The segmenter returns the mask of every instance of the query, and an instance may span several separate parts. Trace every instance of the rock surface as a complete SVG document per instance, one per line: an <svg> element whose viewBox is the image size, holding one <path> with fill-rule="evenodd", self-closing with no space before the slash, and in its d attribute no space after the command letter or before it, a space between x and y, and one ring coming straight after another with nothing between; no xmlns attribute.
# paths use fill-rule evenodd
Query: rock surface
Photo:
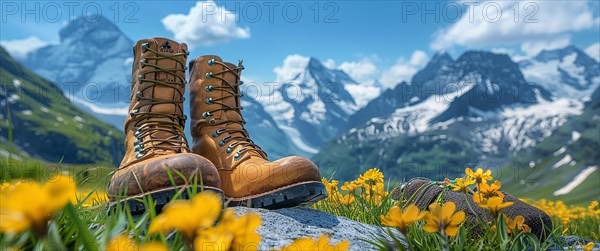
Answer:
<svg viewBox="0 0 600 251"><path fill-rule="evenodd" d="M364 240L374 240L374 236L379 236L388 238L388 242L392 242L381 227L375 226L354 221L344 217L339 217L316 210L305 208L290 208L274 210L270 210L240 207L233 208L237 215L249 213L255 213L259 214L262 220L262 224L258 229L258 233L263 237L258 250L269 250L275 248L279 248L290 243L295 239L303 237L310 237L315 238L322 234L331 235L331 243L337 243L344 240L350 240L350 250L371 250L375 247ZM393 232L399 237L403 238L401 234L394 229Z"/></svg>

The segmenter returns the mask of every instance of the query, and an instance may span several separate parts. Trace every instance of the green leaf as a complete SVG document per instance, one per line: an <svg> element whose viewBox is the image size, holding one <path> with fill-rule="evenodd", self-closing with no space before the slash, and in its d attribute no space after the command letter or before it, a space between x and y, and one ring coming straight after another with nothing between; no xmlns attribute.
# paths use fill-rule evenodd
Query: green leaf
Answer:
<svg viewBox="0 0 600 251"><path fill-rule="evenodd" d="M86 225L79 217L74 206L72 204L68 203L65 209L69 217L75 224L78 230L78 237L81 241L86 250L94 251L99 250L95 240L90 233Z"/></svg>

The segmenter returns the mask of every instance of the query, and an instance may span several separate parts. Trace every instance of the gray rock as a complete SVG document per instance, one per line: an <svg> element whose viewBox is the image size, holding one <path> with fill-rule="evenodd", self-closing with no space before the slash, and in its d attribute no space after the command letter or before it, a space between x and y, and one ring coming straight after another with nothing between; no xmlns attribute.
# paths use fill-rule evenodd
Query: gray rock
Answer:
<svg viewBox="0 0 600 251"><path fill-rule="evenodd" d="M331 235L331 243L337 243L344 240L350 240L350 250L373 250L374 246L364 240L373 240L377 237L385 237L389 243L393 242L381 227L375 226L354 221L344 217L339 217L317 210L306 208L289 208L274 210L261 209L241 207L235 207L234 210L237 215L249 213L255 213L259 214L262 220L262 224L258 229L258 233L263 237L258 250L269 250L275 248L279 248L290 243L295 239L303 237L310 237L315 238L322 234ZM399 238L405 238L396 229L392 229L393 233Z"/></svg>
<svg viewBox="0 0 600 251"><path fill-rule="evenodd" d="M590 242L594 242L594 246L592 250L596 251L600 250L600 243L596 242L593 240L576 236L562 236L557 238L552 246L547 249L551 251L570 250L584 250L585 245Z"/></svg>

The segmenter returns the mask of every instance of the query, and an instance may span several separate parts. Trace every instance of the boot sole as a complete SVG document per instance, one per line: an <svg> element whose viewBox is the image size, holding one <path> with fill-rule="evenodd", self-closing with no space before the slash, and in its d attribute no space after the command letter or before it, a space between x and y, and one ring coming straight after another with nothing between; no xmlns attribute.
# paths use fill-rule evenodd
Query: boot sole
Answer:
<svg viewBox="0 0 600 251"><path fill-rule="evenodd" d="M165 205L171 201L178 193L180 193L177 199L191 199L188 193L188 189L193 187L184 185L176 187L163 189L145 193L138 195L132 196L122 200L114 202L109 202L109 207L110 211L116 208L119 203L122 207L123 206L127 205L130 212L134 215L145 213L146 209L144 203L144 198L149 195L152 199L152 200L156 205L154 208L157 213L160 213ZM223 198L224 194L222 190L214 187L202 186L196 186L196 193L203 191L210 191L214 192L218 194Z"/></svg>
<svg viewBox="0 0 600 251"><path fill-rule="evenodd" d="M276 209L300 206L309 206L319 201L324 199L328 196L323 183L315 181L307 182L298 183L273 190L265 193L241 198L237 198L225 197L228 201L228 207L239 206L244 206L254 208Z"/></svg>

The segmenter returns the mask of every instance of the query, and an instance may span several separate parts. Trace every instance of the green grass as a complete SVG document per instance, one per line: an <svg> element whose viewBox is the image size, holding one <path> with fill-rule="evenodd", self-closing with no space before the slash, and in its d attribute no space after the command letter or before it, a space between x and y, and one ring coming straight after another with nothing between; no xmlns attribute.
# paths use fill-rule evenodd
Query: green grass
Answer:
<svg viewBox="0 0 600 251"><path fill-rule="evenodd" d="M48 228L47 238L37 239L30 231L18 235L0 234L0 247L18 247L23 250L105 250L110 240L123 233L127 233L139 243L154 241L168 243L171 250L187 250L182 236L177 233L150 235L146 235L147 225L158 215L153 209L136 218L125 208L119 207L109 212L106 202L87 209L82 201L74 205L69 205L55 215ZM440 250L445 246L452 250L521 250L526 247L531 247L535 250L545 249L554 244L549 240L562 235L563 226L558 218L554 218L556 228L549 239L542 242L532 235L523 233L511 235L502 230L494 231L488 227L481 235L473 236L470 227L464 224L456 237L445 238L422 230L424 222L420 221L410 226L406 238L390 237L397 239L396 247L391 247L384 241L383 236L376 236L379 240L371 243L381 250L404 250L402 243L409 242L411 250ZM387 194L379 200L371 199L362 199L358 193L354 204L345 205L329 199L314 205L316 209L339 216L343 216L361 222L381 226L379 215L386 214L390 207L399 204L391 198L390 185L386 189ZM24 178L42 181L55 172L68 172L80 178L87 167L83 166L70 166L56 165L56 168L42 171L37 165L46 163L37 163L32 159L27 159L23 167L3 166L3 182ZM573 220L564 234L591 238L598 241L597 233L600 228L600 217L592 217ZM91 188L90 193L101 190L110 174L110 168L99 168L99 175L105 179L76 178L79 188ZM144 202L150 209L154 203L147 198ZM497 229L503 229L503 224L497 224ZM2 157L3 162L7 161L6 157Z"/></svg>

